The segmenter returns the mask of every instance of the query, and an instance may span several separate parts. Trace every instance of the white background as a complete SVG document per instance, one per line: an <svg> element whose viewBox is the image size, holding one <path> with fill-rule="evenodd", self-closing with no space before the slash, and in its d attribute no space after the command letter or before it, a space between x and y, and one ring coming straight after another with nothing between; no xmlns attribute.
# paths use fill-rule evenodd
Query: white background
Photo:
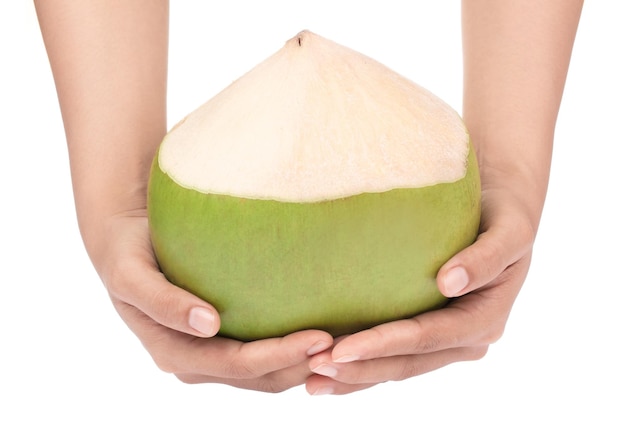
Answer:
<svg viewBox="0 0 626 441"><path fill-rule="evenodd" d="M552 178L531 272L510 318L505 335L481 361L453 365L430 374L343 397L309 397L302 387L275 396L214 385L187 386L157 369L145 350L116 314L85 253L76 227L64 135L54 87L31 1L1 1L0 6L0 332L0 440L63 439L67 440L218 439L372 439L481 440L557 439L625 440L626 383L624 298L626 294L624 163L626 102L624 57L626 46L624 2L598 0L585 4L558 124ZM372 56L436 93L460 111L462 70L459 2L347 1L172 2L169 101L170 125L282 46L284 41L305 28Z"/></svg>

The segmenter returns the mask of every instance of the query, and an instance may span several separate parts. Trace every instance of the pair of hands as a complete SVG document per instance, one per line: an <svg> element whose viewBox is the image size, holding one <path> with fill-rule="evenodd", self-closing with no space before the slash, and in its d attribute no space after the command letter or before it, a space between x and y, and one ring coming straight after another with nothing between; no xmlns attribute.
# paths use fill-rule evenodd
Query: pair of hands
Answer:
<svg viewBox="0 0 626 441"><path fill-rule="evenodd" d="M222 383L236 387L271 392L279 392L304 383L309 394L347 394L390 380L402 380L434 370L454 362L479 359L485 355L489 346L501 336L511 308L527 274L535 232L524 213L522 204L497 186L491 189L483 183L483 207L481 233L475 243L455 256L441 268L437 281L442 292L453 299L445 308L408 319L388 323L351 335L335 339L324 331L306 330L283 337L245 343L216 336L219 326L219 315L214 308L195 296L170 284L159 270L150 243L147 218L144 210L112 217L107 224L109 242L98 270L121 317L142 342L160 369L172 373L185 383Z"/></svg>
<svg viewBox="0 0 626 441"><path fill-rule="evenodd" d="M438 283L443 294L455 298L445 308L410 319L393 322L335 340L323 331L309 330L274 339L243 343L215 336L219 328L219 315L212 306L167 282L159 270L152 251L145 211L145 186L155 148L165 134L168 32L168 1L121 2L114 9L106 2L76 2L45 0L35 4L55 80L67 136L78 217L86 247L121 317L138 337L161 369L174 373L184 382L215 382L264 391L281 391L305 382L308 393L349 393L389 380L402 380L455 362L480 358L502 333L510 311L529 269L531 252L547 186L555 124L583 1L568 0L549 2L475 0L462 2L464 92L462 113L479 157L483 194L482 231L476 243L457 254L439 270Z"/></svg>

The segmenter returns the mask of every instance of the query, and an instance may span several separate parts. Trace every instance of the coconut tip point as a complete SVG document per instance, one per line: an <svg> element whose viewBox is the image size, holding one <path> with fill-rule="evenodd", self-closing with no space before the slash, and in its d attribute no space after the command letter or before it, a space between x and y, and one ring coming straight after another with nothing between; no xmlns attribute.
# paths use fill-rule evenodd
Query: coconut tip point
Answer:
<svg viewBox="0 0 626 441"><path fill-rule="evenodd" d="M296 35L289 40L287 42L288 45L296 46L298 47L302 47L309 40L315 36L316 35L312 32L306 29L304 29L296 34Z"/></svg>

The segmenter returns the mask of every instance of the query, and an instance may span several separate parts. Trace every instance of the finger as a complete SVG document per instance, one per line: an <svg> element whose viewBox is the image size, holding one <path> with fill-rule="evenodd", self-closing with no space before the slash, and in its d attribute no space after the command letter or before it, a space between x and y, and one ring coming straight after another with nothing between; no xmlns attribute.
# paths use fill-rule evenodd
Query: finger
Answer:
<svg viewBox="0 0 626 441"><path fill-rule="evenodd" d="M180 381L189 384L218 383L244 389L272 393L282 392L304 383L311 373L308 367L308 363L306 361L297 365L269 373L261 377L249 379L233 379L207 376L198 374L175 374Z"/></svg>
<svg viewBox="0 0 626 441"><path fill-rule="evenodd" d="M488 346L480 346L449 349L442 351L418 355L397 356L349 363L327 363L313 369L318 375L307 380L307 392L314 394L345 394L387 381L399 381L426 373L440 368L455 362L467 361L480 359L486 354Z"/></svg>
<svg viewBox="0 0 626 441"><path fill-rule="evenodd" d="M254 379L288 367L306 363L313 354L328 349L333 343L332 336L322 331L308 330L296 332L280 338L273 338L244 343L233 340L221 338L215 338L210 341L197 340L200 347L200 357L196 359L198 364L189 364L195 372L202 372L223 378L246 379ZM211 358L211 366L207 366L207 358Z"/></svg>
<svg viewBox="0 0 626 441"><path fill-rule="evenodd" d="M200 375L225 379L253 379L308 361L309 357L332 346L333 342L332 336L322 331L313 330L294 333L282 338L266 339L247 343L219 337L199 338L167 328L155 322L136 308L123 303L118 310L131 329L139 338L153 358L158 367L165 372L189 375Z"/></svg>
<svg viewBox="0 0 626 441"><path fill-rule="evenodd" d="M486 226L487 230L479 235L475 243L458 253L442 266L437 275L437 283L440 291L447 297L455 297L463 295L489 283L497 277L509 266L530 252L534 238L533 228L518 218L510 218L506 216L499 216L496 224Z"/></svg>
<svg viewBox="0 0 626 441"><path fill-rule="evenodd" d="M429 353L471 343L464 338L471 336L475 339L475 329L481 327L466 309L456 307L452 305L441 310L423 314L410 319L400 320L377 326L349 336L335 346L331 356L332 361L338 363L350 363L359 360L366 360L401 355ZM318 362L314 358L311 363Z"/></svg>
<svg viewBox="0 0 626 441"><path fill-rule="evenodd" d="M144 258L120 259L119 264L120 270L114 273L106 282L107 288L112 296L117 300L128 304L138 309L156 322L168 328L199 337L212 337L218 332L220 325L220 320L218 312L213 306L194 295L170 283L158 269L148 255Z"/></svg>
<svg viewBox="0 0 626 441"><path fill-rule="evenodd" d="M349 336L336 344L332 351L332 360L340 363L400 355L420 354L441 351L447 349L491 344L500 338L510 311L527 273L530 260L529 255L512 265L497 278L498 283L458 298L442 309L418 315L414 318L386 323Z"/></svg>
<svg viewBox="0 0 626 441"><path fill-rule="evenodd" d="M147 219L142 212L113 217L108 225L108 236L112 238L108 243L108 249L94 257L101 277L115 305L125 303L138 309L154 321L175 330L200 337L210 337L216 334L220 326L219 315L213 306L194 295L169 283L161 272L156 261L150 239Z"/></svg>
<svg viewBox="0 0 626 441"><path fill-rule="evenodd" d="M311 395L317 396L326 395L343 395L367 389L377 385L377 383L365 384L352 384L344 383L334 380L331 378L319 375L312 375L306 380L305 387L307 392Z"/></svg>

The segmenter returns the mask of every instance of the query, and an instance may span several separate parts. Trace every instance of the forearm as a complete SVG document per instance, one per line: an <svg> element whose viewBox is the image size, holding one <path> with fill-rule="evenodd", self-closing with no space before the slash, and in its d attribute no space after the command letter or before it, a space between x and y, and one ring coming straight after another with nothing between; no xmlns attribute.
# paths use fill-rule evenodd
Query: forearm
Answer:
<svg viewBox="0 0 626 441"><path fill-rule="evenodd" d="M464 104L463 115L478 152L481 171L487 192L491 183L497 180L500 185L511 185L507 190L526 208L533 230L537 230L548 182L555 124L567 73L571 52L582 5L582 0L464 0L463 6L464 82Z"/></svg>
<svg viewBox="0 0 626 441"><path fill-rule="evenodd" d="M85 2L78 0L36 0L35 4L54 77L64 122L69 151L73 186L79 225L88 250L93 258L105 239L105 219L116 214L145 208L145 196L150 163L156 149L166 130L166 101L168 1L136 0L131 2L102 0Z"/></svg>

